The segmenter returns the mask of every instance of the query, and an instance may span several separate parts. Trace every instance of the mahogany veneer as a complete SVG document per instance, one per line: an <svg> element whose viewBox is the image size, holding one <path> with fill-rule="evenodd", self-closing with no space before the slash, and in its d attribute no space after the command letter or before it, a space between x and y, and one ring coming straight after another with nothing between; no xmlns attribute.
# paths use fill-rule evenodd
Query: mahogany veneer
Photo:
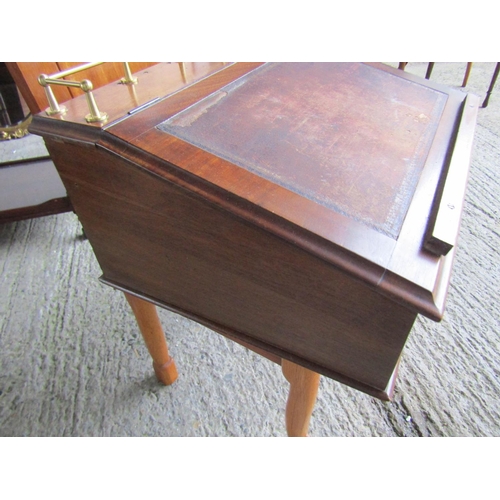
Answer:
<svg viewBox="0 0 500 500"><path fill-rule="evenodd" d="M85 123L85 99L78 97L65 104L69 112L62 118L36 115L30 130L43 136L102 269L104 282L180 313L278 360L282 358L383 399L391 398L399 358L418 313L439 321L443 315L467 178L478 99L379 64L343 63L276 63L194 64L160 64L137 74L140 83L134 88L112 84L95 91L95 99L111 119L104 125Z"/></svg>

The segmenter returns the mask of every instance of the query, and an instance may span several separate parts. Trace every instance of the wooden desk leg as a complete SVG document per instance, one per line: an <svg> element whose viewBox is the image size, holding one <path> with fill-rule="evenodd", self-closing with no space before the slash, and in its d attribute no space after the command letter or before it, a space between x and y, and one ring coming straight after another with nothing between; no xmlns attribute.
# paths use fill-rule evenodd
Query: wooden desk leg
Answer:
<svg viewBox="0 0 500 500"><path fill-rule="evenodd" d="M485 100L483 101L482 108L484 108L488 106L489 100L499 74L500 70L500 63L497 62L491 82L487 92Z"/></svg>
<svg viewBox="0 0 500 500"><path fill-rule="evenodd" d="M472 67L473 63L472 62L468 62L466 67L466 71L464 77L462 85L462 87L466 87L468 80Z"/></svg>
<svg viewBox="0 0 500 500"><path fill-rule="evenodd" d="M320 375L317 373L302 367L292 362L282 359L282 372L290 384L290 389L286 409L286 424L287 432L290 437L306 437L308 431L310 418L313 410L317 395L319 385Z"/></svg>
<svg viewBox="0 0 500 500"><path fill-rule="evenodd" d="M153 366L157 379L162 383L166 385L172 384L178 377L177 369L174 360L170 357L165 337L157 312L155 305L130 294L123 292L136 318L138 325L150 354L153 359Z"/></svg>
<svg viewBox="0 0 500 500"><path fill-rule="evenodd" d="M430 79L434 66L435 63L433 62L429 62L428 65L425 77L425 79Z"/></svg>

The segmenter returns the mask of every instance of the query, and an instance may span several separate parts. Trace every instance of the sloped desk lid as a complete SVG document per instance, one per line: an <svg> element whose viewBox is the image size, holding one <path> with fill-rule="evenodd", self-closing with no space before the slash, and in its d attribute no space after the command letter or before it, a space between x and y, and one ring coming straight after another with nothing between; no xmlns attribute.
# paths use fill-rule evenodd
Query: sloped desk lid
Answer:
<svg viewBox="0 0 500 500"><path fill-rule="evenodd" d="M158 98L138 112L125 112L101 126L84 124L71 110L85 106L84 97L74 99L65 118L37 117L36 129L57 128L58 135L74 134L118 153L132 147L132 154L148 170L175 183L327 261L418 312L437 320L442 317L455 248L443 255L427 250L426 239L443 192L453 191L454 217L450 239L457 238L479 99L378 63L233 63ZM163 78L153 78L163 72L161 64L139 78L137 92L161 92ZM109 94L118 100L116 87L110 85L94 91L98 102ZM178 73L179 86L184 75ZM460 182L448 182L451 177Z"/></svg>
<svg viewBox="0 0 500 500"><path fill-rule="evenodd" d="M454 193L459 215L463 201L478 102L476 97L413 76L382 64L344 63L237 63L165 100L138 116L110 128L110 132L182 171L208 183L199 189L221 206L242 216L345 270L390 296L432 319L439 320L443 314L455 249L444 255L436 255L426 249L426 240L448 172L454 175L456 170L461 181L455 185ZM456 239L460 222L455 218L452 231Z"/></svg>
<svg viewBox="0 0 500 500"><path fill-rule="evenodd" d="M439 91L386 74L372 67L358 64L272 63L258 68L245 78L232 83L164 122L158 128L323 206L363 224L393 239L397 239L425 162L448 96Z"/></svg>

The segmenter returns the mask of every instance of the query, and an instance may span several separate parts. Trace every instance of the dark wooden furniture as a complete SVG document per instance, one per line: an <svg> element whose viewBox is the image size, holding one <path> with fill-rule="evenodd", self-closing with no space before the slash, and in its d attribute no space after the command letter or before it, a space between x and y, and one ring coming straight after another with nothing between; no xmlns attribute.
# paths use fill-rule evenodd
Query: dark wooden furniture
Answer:
<svg viewBox="0 0 500 500"><path fill-rule="evenodd" d="M27 137L27 129L32 117L23 104L15 83L4 63L0 63L0 223L58 213L71 210L71 206L64 187L40 137Z"/></svg>
<svg viewBox="0 0 500 500"><path fill-rule="evenodd" d="M487 107L497 79L500 71L500 63L497 63L494 71L484 100L481 106L483 108ZM466 69L461 87L466 87L470 74L473 64L472 62L467 62ZM428 65L425 77L425 79L429 79L432 73L434 66L435 62L429 62ZM404 70L409 62L400 62L397 69Z"/></svg>
<svg viewBox="0 0 500 500"><path fill-rule="evenodd" d="M10 222L71 211L72 206L55 168L48 154L40 157L27 158L20 161L4 161L0 157L0 223ZM38 76L43 73L51 74L77 66L82 63L68 62L8 62L4 63L27 105L31 113L35 114L47 108L48 104L44 89L38 84ZM107 63L79 73L78 79L89 78L96 89L124 77L122 63ZM61 103L82 94L81 90L70 87L54 87L54 94ZM154 64L150 62L131 63L131 70L136 71L147 68ZM23 148L23 139L10 139L17 141L17 148ZM31 118L29 114L22 126L25 130ZM17 133L19 126L10 128Z"/></svg>
<svg viewBox="0 0 500 500"><path fill-rule="evenodd" d="M42 74L50 75L83 64L79 62L6 62L6 65L28 106L31 112L35 114L45 109L48 105L44 89L38 84L38 77ZM95 89L118 80L123 77L122 63L111 62L103 65L92 68L78 74L78 79L88 79L92 81ZM64 102L82 94L81 90L76 88L59 86L54 88L54 94L59 102ZM136 62L131 64L131 70L135 72L151 66L156 63L146 62ZM72 79L71 76L65 79Z"/></svg>
<svg viewBox="0 0 500 500"><path fill-rule="evenodd" d="M63 185L50 157L48 155L44 157L32 158L2 163L0 161L0 224L72 211L72 207Z"/></svg>
<svg viewBox="0 0 500 500"><path fill-rule="evenodd" d="M500 63L497 62L495 68L493 75L484 100L482 104L483 109L484 108L488 106L490 98L496 83L500 70Z"/></svg>
<svg viewBox="0 0 500 500"><path fill-rule="evenodd" d="M235 64L160 64L138 74L139 82L133 89L111 84L96 91L96 99L111 118L105 125L85 123L86 103L79 97L66 103L68 111L64 119L37 115L30 130L43 136L102 269L102 281L130 294L187 316L282 363L285 376L292 384L287 414L289 435L305 434L320 373L379 398L390 399L402 350L418 313L439 321L443 314L456 246L479 99L379 64L343 63L239 63ZM155 366L171 364L168 353Z"/></svg>

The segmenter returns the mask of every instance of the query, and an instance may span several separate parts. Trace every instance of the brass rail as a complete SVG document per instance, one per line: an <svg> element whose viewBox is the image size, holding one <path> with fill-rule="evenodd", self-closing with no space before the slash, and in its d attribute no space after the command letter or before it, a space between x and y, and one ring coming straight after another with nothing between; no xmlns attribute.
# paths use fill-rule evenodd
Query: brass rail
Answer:
<svg viewBox="0 0 500 500"><path fill-rule="evenodd" d="M88 63L50 75L40 74L38 81L45 91L49 106L45 111L49 116L54 115L60 115L66 113L66 108L59 105L54 95L50 85L60 85L68 87L80 88L85 94L89 108L90 113L84 117L88 123L97 122L105 122L108 117L107 113L99 111L96 102L92 93L93 88L92 81L85 79L80 81L66 80L62 79L68 76L105 63L103 62L96 62L92 63ZM137 79L132 76L128 63L123 62L125 76L120 82L124 84L133 84L137 83Z"/></svg>

